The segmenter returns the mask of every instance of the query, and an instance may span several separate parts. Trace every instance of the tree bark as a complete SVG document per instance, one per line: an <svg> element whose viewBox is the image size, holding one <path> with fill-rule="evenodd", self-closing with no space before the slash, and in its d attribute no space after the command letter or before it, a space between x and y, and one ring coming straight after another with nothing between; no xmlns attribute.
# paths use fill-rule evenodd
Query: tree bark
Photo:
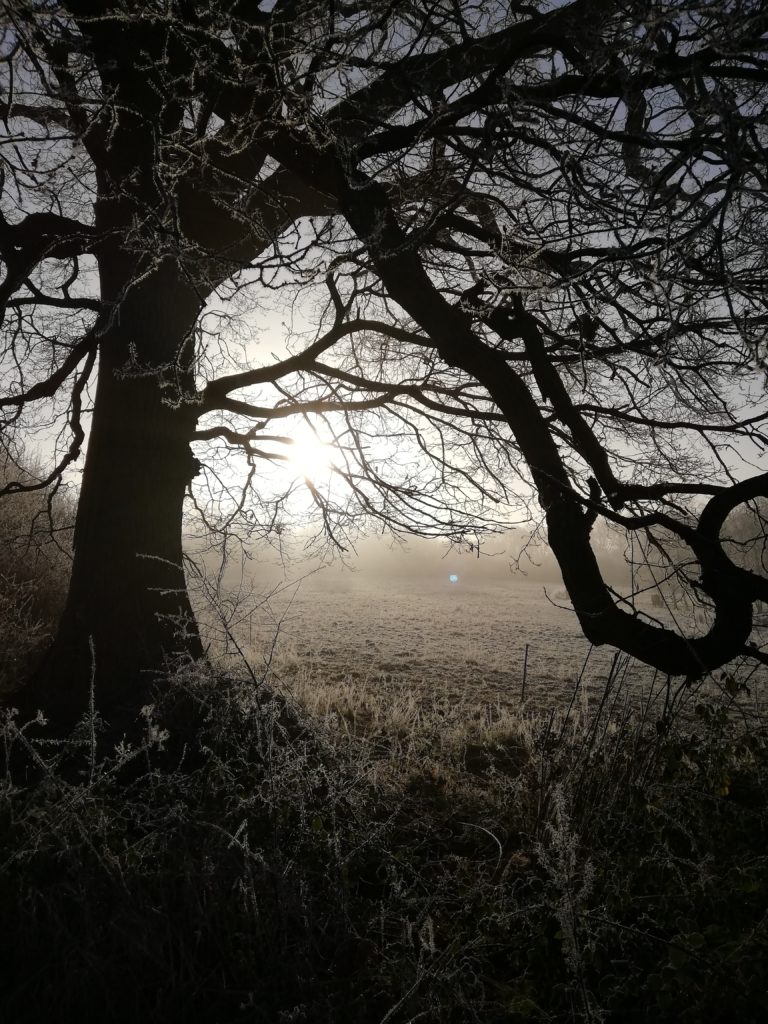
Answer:
<svg viewBox="0 0 768 1024"><path fill-rule="evenodd" d="M23 695L25 710L41 707L56 724L71 726L89 706L92 685L96 708L114 729L126 728L147 701L171 661L200 657L202 649L185 583L182 559L182 513L186 488L198 469L189 444L197 420L191 364L193 327L201 306L199 296L183 281L177 267L169 260L123 291L105 325L100 342L98 380L75 528L73 567L68 597L54 644ZM104 291L116 294L115 282L102 272ZM113 271L119 260L107 264Z"/></svg>

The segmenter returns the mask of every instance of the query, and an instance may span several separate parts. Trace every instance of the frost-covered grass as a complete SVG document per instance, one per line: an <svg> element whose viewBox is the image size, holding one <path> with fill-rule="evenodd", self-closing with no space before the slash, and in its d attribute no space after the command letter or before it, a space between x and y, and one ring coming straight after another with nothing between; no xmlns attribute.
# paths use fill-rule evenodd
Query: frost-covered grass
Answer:
<svg viewBox="0 0 768 1024"><path fill-rule="evenodd" d="M529 709L545 711L570 701L573 680L583 674L580 698L599 703L615 652L606 647L590 649L561 585L526 580L517 575L485 584L449 584L447 575L425 579L380 579L369 572L315 573L307 578L276 584L271 591L259 586L258 566L253 577L254 592L200 594L193 579L193 595L206 642L217 655L224 652L239 660L238 648L261 671L278 667L281 677L322 676L325 688L331 683L397 696L404 691L472 709L489 704L517 711L522 697ZM662 689L662 677L638 661L622 666L622 688L641 704ZM637 609L658 619L696 635L706 630L685 608L657 609L647 593L636 598ZM758 667L751 691L756 699L768 694L768 668ZM733 663L727 671L744 677L751 668ZM710 697L718 696L718 676L705 684Z"/></svg>
<svg viewBox="0 0 768 1024"><path fill-rule="evenodd" d="M5 767L0 776L0 1005L4 1021L62 1020L260 1022L404 1022L628 1021L764 1021L768 1016L766 985L768 862L768 737L761 719L728 712L739 682L728 680L681 715L661 701L638 709L615 667L604 700L575 699L547 712L457 701L448 695L365 686L365 670L345 682L277 661L267 670L201 669L182 671L143 719L143 736L116 748L87 717L79 733L64 744L45 742L45 728L8 720L3 728Z"/></svg>

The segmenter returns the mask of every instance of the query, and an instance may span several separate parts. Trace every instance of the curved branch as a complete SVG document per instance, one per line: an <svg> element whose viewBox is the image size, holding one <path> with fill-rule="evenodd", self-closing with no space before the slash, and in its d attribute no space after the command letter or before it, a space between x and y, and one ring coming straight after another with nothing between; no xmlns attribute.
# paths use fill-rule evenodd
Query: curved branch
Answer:
<svg viewBox="0 0 768 1024"><path fill-rule="evenodd" d="M333 401L324 399L312 401L302 401L278 406L257 406L247 402L228 398L223 399L217 408L222 411L267 421L308 413L317 414L332 412L343 412L347 410L363 410L384 407L390 399L384 395L375 398L356 400Z"/></svg>
<svg viewBox="0 0 768 1024"><path fill-rule="evenodd" d="M351 226L369 247L373 262L390 295L427 331L444 361L469 373L485 386L505 416L531 472L547 522L549 542L561 568L563 579L585 636L596 645L611 644L671 675L697 677L742 653L752 628L752 595L744 590L743 579L717 545L702 543L696 550L702 564L702 588L715 602L715 619L707 635L689 640L672 630L646 622L618 607L605 583L589 540L592 518L584 514L542 412L521 377L507 363L502 353L489 349L472 331L470 318L443 298L430 280L418 256L409 247L382 188L358 172L351 182L338 172L341 207Z"/></svg>
<svg viewBox="0 0 768 1024"><path fill-rule="evenodd" d="M98 235L96 230L73 219L52 213L32 213L16 224L10 224L0 212L0 255L6 267L5 277L0 287L0 324L3 318L8 301L16 290L23 285L35 267L45 258L67 258L95 252Z"/></svg>
<svg viewBox="0 0 768 1024"><path fill-rule="evenodd" d="M68 129L73 127L71 118L66 108L49 105L35 105L5 101L0 101L0 119L8 126L8 121L14 118L20 118L31 121L41 127L49 127L52 123Z"/></svg>
<svg viewBox="0 0 768 1024"><path fill-rule="evenodd" d="M47 477L34 483L26 484L19 481L12 481L0 490L0 495L45 489L56 480L60 480L67 467L79 458L85 438L85 434L82 424L82 395L93 371L96 360L96 350L95 346L88 352L86 362L73 387L69 417L69 421L72 437L68 450Z"/></svg>
<svg viewBox="0 0 768 1024"><path fill-rule="evenodd" d="M25 392L0 399L0 407L9 406L19 407L29 402L53 397L61 385L84 358L95 359L98 342L97 334L92 330L71 350L60 367L45 380L34 385Z"/></svg>
<svg viewBox="0 0 768 1024"><path fill-rule="evenodd" d="M209 383L203 391L202 402L202 412L232 408L230 401L227 397L231 392L247 387L265 383L272 383L289 374L313 368L315 357L328 350L343 337L360 332L376 332L398 340L410 342L422 346L432 346L428 338L378 320L356 318L345 323L337 323L319 339L300 353L262 368L221 377Z"/></svg>

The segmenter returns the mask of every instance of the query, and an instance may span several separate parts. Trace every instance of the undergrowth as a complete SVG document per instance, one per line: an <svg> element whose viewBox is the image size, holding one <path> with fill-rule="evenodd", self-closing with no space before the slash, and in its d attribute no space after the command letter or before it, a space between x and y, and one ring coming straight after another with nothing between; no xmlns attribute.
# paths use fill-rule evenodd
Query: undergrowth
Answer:
<svg viewBox="0 0 768 1024"><path fill-rule="evenodd" d="M37 490L18 490L3 495L0 503L0 699L27 675L50 641L64 604L70 568L69 562L74 509L68 498L51 487ZM41 475L39 467L21 468L0 446L0 493L8 486L35 486Z"/></svg>
<svg viewBox="0 0 768 1024"><path fill-rule="evenodd" d="M690 706L691 715L637 713L608 680L609 701L542 714L482 708L473 715L439 702L382 701L352 688L324 690L320 678L276 697L276 683L199 667L178 673L156 704L143 712L143 739L130 744L108 741L94 712L67 742L46 741L44 727L7 717L2 732L4 763L0 793L0 1013L9 1024L55 1020L374 1023L379 1024L542 1021L759 1022L768 1019L766 732L759 720L739 721L728 709L738 687L725 679L722 697Z"/></svg>

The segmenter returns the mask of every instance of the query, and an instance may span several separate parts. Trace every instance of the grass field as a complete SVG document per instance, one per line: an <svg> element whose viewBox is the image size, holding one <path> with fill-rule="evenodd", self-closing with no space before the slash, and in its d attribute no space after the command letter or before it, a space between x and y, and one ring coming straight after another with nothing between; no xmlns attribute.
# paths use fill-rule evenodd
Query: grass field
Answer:
<svg viewBox="0 0 768 1024"><path fill-rule="evenodd" d="M7 719L2 727L0 801L0 1012L8 1022L70 1021L356 1024L516 1024L520 1022L762 1022L768 1018L765 971L768 948L768 738L760 677L723 673L695 688L646 677L637 666L578 644L567 614L530 589L501 596L453 588L334 590L314 580L293 596L287 590L253 606L225 604L207 619L213 663L180 670L144 717L143 739L116 747L102 739L97 713L66 742L48 740L44 728ZM530 645L525 694L521 697L525 643Z"/></svg>
<svg viewBox="0 0 768 1024"><path fill-rule="evenodd" d="M200 607L203 628L213 653L227 655L235 666L245 658L258 671L279 678L280 686L307 693L306 679L324 679L323 692L335 688L373 702L389 703L404 697L419 703L441 702L457 706L471 717L490 705L515 714L523 703L526 711L547 711L571 702L577 680L579 706L600 702L617 653L613 648L593 648L585 639L561 584L529 581L519 575L502 582L450 583L448 572L423 579L378 579L371 574L320 574L264 592L256 592L229 606ZM716 699L721 695L746 714L761 713L768 690L768 668L733 662L725 672L749 685L729 695L722 688L721 672L708 677L680 697ZM636 708L660 714L669 695L666 678L636 660L620 658L621 692ZM648 595L635 601L639 611L671 625L675 616L689 630L685 609L654 607Z"/></svg>

